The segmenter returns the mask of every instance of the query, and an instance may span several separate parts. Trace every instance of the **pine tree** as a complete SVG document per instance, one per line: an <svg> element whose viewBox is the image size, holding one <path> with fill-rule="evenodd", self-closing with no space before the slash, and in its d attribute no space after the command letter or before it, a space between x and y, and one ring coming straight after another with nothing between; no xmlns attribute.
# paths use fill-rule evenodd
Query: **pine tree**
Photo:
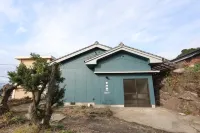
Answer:
<svg viewBox="0 0 200 133"><path fill-rule="evenodd" d="M33 123L39 125L42 121L44 126L49 126L49 121L51 117L52 113L52 107L54 104L61 103L64 96L64 88L60 88L59 85L61 83L65 80L62 76L61 78L61 72L59 66L59 64L50 64L47 60L40 57L40 55L34 54L32 53L31 55L34 62L32 66L28 67L23 64L21 64L17 67L16 71L8 72L9 78L11 83L16 83L24 88L25 91L33 93L32 94L32 100L33 100L29 108L28 112L30 119ZM41 105L42 95L44 95L45 103L42 107ZM46 94L43 92L47 92Z"/></svg>

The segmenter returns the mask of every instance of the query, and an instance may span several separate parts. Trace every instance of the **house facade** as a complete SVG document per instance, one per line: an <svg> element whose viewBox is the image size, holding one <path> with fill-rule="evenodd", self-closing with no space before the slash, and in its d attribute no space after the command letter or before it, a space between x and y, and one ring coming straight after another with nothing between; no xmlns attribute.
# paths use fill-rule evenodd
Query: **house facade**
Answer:
<svg viewBox="0 0 200 133"><path fill-rule="evenodd" d="M13 91L12 96L13 99L20 99L26 97L32 97L32 94L29 92L24 91L24 90L20 85L18 88ZM19 64L22 63L28 67L31 67L34 61L30 56L19 56L14 59L17 59L19 62ZM56 58L52 56L41 56L41 58L43 58L47 60L49 62L50 62Z"/></svg>
<svg viewBox="0 0 200 133"><path fill-rule="evenodd" d="M66 80L60 85L61 87L65 86L65 104L86 104L105 105L121 107L155 107L155 100L153 82L152 75L161 71L157 70L153 70L151 65L159 64L163 62L164 59L162 57L155 55L136 49L126 46L121 43L116 47L112 48L95 42L95 44L89 46L57 59L54 62L60 63L61 67L62 75Z"/></svg>

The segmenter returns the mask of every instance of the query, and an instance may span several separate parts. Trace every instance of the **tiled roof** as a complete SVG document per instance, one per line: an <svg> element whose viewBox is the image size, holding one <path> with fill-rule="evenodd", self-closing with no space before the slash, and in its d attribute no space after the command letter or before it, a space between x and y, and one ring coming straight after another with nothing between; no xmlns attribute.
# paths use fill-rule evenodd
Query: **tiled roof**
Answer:
<svg viewBox="0 0 200 133"><path fill-rule="evenodd" d="M85 61L86 63L92 61L92 60L96 60L98 57L98 59L102 58L107 55L109 55L109 53L111 53L115 51L116 49L116 51L121 48L124 48L129 49L133 51L136 51L140 53L145 55L154 57L155 58L159 58L166 61L168 60L164 58L163 57L152 54L141 50L137 49L127 46L122 43L121 43L116 47L111 49L103 53L92 58Z"/></svg>
<svg viewBox="0 0 200 133"><path fill-rule="evenodd" d="M98 44L100 43L96 41L95 43L89 46L83 48L71 53L58 58L54 60L53 61L53 62L57 62L59 60L66 59L64 58L71 57L69 58L76 56L76 53L80 53L79 54L83 52L81 51L85 51L87 49L94 47L100 47L105 50L111 49L111 47L101 44Z"/></svg>

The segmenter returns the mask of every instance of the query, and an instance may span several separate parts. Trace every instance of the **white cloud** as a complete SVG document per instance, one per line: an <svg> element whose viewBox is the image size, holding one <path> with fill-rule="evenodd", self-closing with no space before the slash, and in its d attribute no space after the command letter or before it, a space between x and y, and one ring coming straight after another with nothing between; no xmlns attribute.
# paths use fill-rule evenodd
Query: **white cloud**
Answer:
<svg viewBox="0 0 200 133"><path fill-rule="evenodd" d="M33 24L33 31L32 36L25 45L26 50L35 50L40 53L56 53L60 56L64 54L68 53L81 48L90 44L96 41L109 45L115 46L119 43L127 38L130 34L129 27L125 26L127 22L134 21L136 22L139 17L145 13L146 7L148 8L152 7L154 2L144 3L139 1L135 1L129 0L125 2L117 1L102 1L104 2L93 1L77 1L69 4L64 1L57 2L53 2L53 5L46 3L38 3L34 5L35 12L37 13L37 20ZM152 39L156 39L156 37L151 38L146 36L146 41L152 41ZM126 30L129 32L120 32ZM48 52L44 50L48 48ZM137 28L133 29L134 32ZM106 2L106 5L102 3Z"/></svg>
<svg viewBox="0 0 200 133"><path fill-rule="evenodd" d="M171 60L177 57L178 54L179 56L180 52L178 51L173 51L171 52L165 51L161 52L156 53L156 54L169 60Z"/></svg>
<svg viewBox="0 0 200 133"><path fill-rule="evenodd" d="M171 23L173 20L172 14L177 12L184 8L190 1L186 0L178 1L160 1L154 0L150 1L142 0L127 0L126 2L122 2L119 0L109 1L94 1L90 0L86 1L84 0L67 3L66 1L59 0L61 1L39 2L34 4L33 7L36 14L36 20L31 24L33 25L30 38L25 44L25 51L30 51L38 52L44 54L53 54L56 56L61 56L68 53L81 48L90 44L97 40L101 43L112 46L116 46L119 42L124 41L125 44L129 45L133 43L135 47L141 48L140 47L141 44L136 45L139 43L148 44L150 49L152 47L152 43L159 40L164 38L168 38L168 36L165 37L165 31L172 30L176 30ZM165 42L161 42L162 45ZM146 44L144 47L148 47ZM106 6L104 3L106 2Z"/></svg>
<svg viewBox="0 0 200 133"><path fill-rule="evenodd" d="M183 19L184 24L178 20L185 15L183 12L187 6L187 13L190 11L193 16L191 4L193 2L189 0L150 0L125 0L127 1L115 0L110 1L106 0L97 1L91 0L85 0L71 1L61 0L57 1L53 0L45 1L38 0L34 1L29 1L27 5L20 6L16 6L12 0L0 0L0 12L3 13L11 24L14 22L15 26L13 33L20 33L27 32L28 28L28 34L21 34L16 40L18 41L22 38L23 41L17 43L13 39L13 44L5 45L0 44L0 48L4 49L0 53L0 62L9 62L11 63L15 61L14 57L18 55L27 55L31 52L35 52L44 55L49 55L51 54L57 57L64 55L73 51L89 45L94 42L98 41L103 44L111 46L116 46L122 41L127 45L134 47L172 59L174 57L184 48L195 47L199 45L199 40L200 32L196 33L195 30L200 31L199 25L200 21L196 20L200 17L197 15L195 19ZM6 27L1 28L1 21L0 26L1 32L7 31ZM1 57L7 53L4 51L9 51L9 55L5 55L7 59ZM20 25L17 30L16 29L16 25ZM200 11L198 8L196 12Z"/></svg>
<svg viewBox="0 0 200 133"><path fill-rule="evenodd" d="M13 0L0 0L0 13L4 13L9 20L13 22L19 21L21 19L20 15L21 17L21 11L20 9L13 6L13 2L14 4Z"/></svg>
<svg viewBox="0 0 200 133"><path fill-rule="evenodd" d="M195 38L185 47L188 48L200 48L200 38L198 37L196 38Z"/></svg>
<svg viewBox="0 0 200 133"><path fill-rule="evenodd" d="M27 32L27 29L25 27L21 26L16 30L16 34L18 34L22 33Z"/></svg>
<svg viewBox="0 0 200 133"><path fill-rule="evenodd" d="M8 52L8 51L1 49L0 50L0 55L3 56L10 54Z"/></svg>
<svg viewBox="0 0 200 133"><path fill-rule="evenodd" d="M154 35L150 35L149 33L143 31L133 34L131 40L134 42L139 42L142 43L140 42L145 43L149 43L157 40L159 37Z"/></svg>

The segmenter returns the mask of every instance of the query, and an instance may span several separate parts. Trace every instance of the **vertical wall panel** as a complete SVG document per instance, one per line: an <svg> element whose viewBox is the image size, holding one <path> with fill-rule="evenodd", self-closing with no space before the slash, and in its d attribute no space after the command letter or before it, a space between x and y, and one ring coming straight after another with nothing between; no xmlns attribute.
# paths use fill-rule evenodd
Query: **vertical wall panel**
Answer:
<svg viewBox="0 0 200 133"><path fill-rule="evenodd" d="M70 102L75 102L75 86L76 82L75 77L75 70L71 69L72 70L65 70L64 73L65 75L66 73L64 85L66 85L65 89L66 87L65 94L65 100L69 101Z"/></svg>
<svg viewBox="0 0 200 133"><path fill-rule="evenodd" d="M76 69L75 75L76 77L75 76L76 81L75 88L75 101L78 102L87 102L86 91L87 91L86 86L86 78L85 71L82 69Z"/></svg>
<svg viewBox="0 0 200 133"><path fill-rule="evenodd" d="M94 69L100 71L121 71L128 70L126 71L145 70L151 70L148 60L137 56L128 54L123 52L115 55L107 59L98 62L97 68L91 68L87 66L84 62L84 60L90 58L96 54L102 52L103 50L95 49L83 54L70 60L61 63L62 65L61 70L62 68L62 74L65 79L64 83L62 85L66 84L65 102L94 102L97 104L107 104L124 105L124 96L123 79L144 78L148 78L148 82L149 86L151 104L155 104L154 94L154 90L152 82L152 74L114 74L110 75L106 74L94 74ZM106 92L106 82L108 82L108 87L109 93Z"/></svg>
<svg viewBox="0 0 200 133"><path fill-rule="evenodd" d="M86 87L87 91L87 102L94 102L99 104L101 103L100 96L101 92L100 94L100 88L99 84L100 85L99 81L99 77L92 72L94 71L91 71L90 69L86 71L87 79L86 84L87 82L87 89Z"/></svg>

